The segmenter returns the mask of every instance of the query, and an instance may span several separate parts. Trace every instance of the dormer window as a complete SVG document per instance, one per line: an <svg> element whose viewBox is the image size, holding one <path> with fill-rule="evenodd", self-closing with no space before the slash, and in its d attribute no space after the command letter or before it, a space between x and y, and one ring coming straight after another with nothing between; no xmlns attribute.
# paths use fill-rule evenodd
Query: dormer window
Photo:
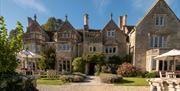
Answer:
<svg viewBox="0 0 180 91"><path fill-rule="evenodd" d="M71 36L71 34L67 32L66 32L62 34L62 37L65 38L70 38Z"/></svg>
<svg viewBox="0 0 180 91"><path fill-rule="evenodd" d="M113 30L109 30L111 31L107 31L107 37L115 37L115 31Z"/></svg>
<svg viewBox="0 0 180 91"><path fill-rule="evenodd" d="M165 22L165 16L163 15L157 15L155 18L155 25L158 26L164 26Z"/></svg>

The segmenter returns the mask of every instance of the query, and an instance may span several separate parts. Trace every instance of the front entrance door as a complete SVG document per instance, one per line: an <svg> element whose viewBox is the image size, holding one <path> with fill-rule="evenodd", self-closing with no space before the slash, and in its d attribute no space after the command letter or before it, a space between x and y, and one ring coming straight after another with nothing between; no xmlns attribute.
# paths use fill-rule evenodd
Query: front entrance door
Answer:
<svg viewBox="0 0 180 91"><path fill-rule="evenodd" d="M88 75L94 75L95 71L95 63L90 63L89 66L89 70Z"/></svg>

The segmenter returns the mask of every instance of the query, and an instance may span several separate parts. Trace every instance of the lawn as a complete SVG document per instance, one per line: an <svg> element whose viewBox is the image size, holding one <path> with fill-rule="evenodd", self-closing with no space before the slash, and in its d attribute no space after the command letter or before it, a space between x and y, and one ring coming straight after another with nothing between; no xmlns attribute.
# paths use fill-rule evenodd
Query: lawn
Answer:
<svg viewBox="0 0 180 91"><path fill-rule="evenodd" d="M38 79L37 82L37 84L41 84L52 85L61 85L66 83L60 80L54 79Z"/></svg>
<svg viewBox="0 0 180 91"><path fill-rule="evenodd" d="M123 77L123 80L120 82L119 83L115 83L115 85L129 86L149 86L148 81L147 83L146 78L142 78L132 77Z"/></svg>

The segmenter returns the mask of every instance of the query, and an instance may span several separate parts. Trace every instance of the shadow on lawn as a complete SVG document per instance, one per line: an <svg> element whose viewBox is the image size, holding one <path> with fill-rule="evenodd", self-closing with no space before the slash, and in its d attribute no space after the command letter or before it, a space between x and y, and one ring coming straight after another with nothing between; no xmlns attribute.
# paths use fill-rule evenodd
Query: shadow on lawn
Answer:
<svg viewBox="0 0 180 91"><path fill-rule="evenodd" d="M131 81L123 79L119 82L117 82L121 84L130 83L134 83L134 81Z"/></svg>

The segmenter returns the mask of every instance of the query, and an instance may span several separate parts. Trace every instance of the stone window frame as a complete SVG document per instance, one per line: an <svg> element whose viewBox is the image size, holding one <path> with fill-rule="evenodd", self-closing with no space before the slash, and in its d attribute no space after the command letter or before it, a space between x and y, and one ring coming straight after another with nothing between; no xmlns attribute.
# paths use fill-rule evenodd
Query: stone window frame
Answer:
<svg viewBox="0 0 180 91"><path fill-rule="evenodd" d="M112 30L106 32L107 37L115 37L116 35L115 34L115 30L112 29Z"/></svg>
<svg viewBox="0 0 180 91"><path fill-rule="evenodd" d="M118 47L116 46L106 46L105 49L105 53L108 54L116 54L117 53Z"/></svg>
<svg viewBox="0 0 180 91"><path fill-rule="evenodd" d="M154 20L155 22L154 23L156 27L164 27L166 23L166 14L155 14L154 17L155 15Z"/></svg>
<svg viewBox="0 0 180 91"><path fill-rule="evenodd" d="M167 37L166 36L158 35L152 35L151 37L150 35L149 42L149 47L152 48L166 48L167 46ZM157 40L157 44L156 42Z"/></svg>
<svg viewBox="0 0 180 91"><path fill-rule="evenodd" d="M59 67L58 70L61 72L70 72L71 70L71 61L69 60L64 60L66 59L62 60L59 60L59 65L58 63Z"/></svg>
<svg viewBox="0 0 180 91"><path fill-rule="evenodd" d="M71 38L71 33L68 31L64 31L62 34L62 38Z"/></svg>
<svg viewBox="0 0 180 91"><path fill-rule="evenodd" d="M60 43L58 46L60 51L70 51L72 49L70 44L68 43Z"/></svg>
<svg viewBox="0 0 180 91"><path fill-rule="evenodd" d="M90 46L89 48L89 52L96 52L96 47L94 46Z"/></svg>

